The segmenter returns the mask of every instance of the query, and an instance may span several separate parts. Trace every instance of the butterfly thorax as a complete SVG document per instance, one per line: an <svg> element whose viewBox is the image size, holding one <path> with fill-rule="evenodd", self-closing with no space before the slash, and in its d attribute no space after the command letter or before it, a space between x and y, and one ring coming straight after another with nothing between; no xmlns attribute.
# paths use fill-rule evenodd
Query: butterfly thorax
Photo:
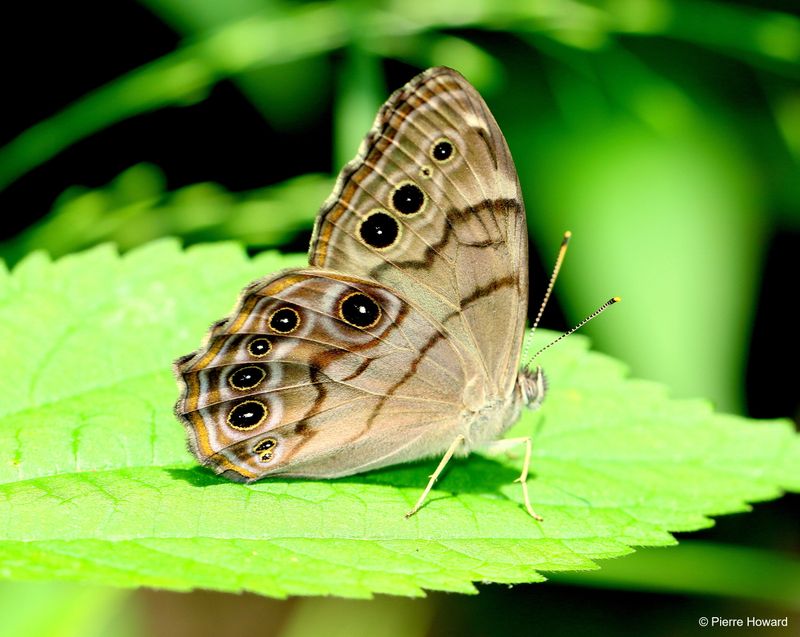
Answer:
<svg viewBox="0 0 800 637"><path fill-rule="evenodd" d="M464 433L466 437L465 453L498 438L513 425L517 422L523 407L533 410L538 408L542 403L546 390L546 380L541 368L532 369L524 368L520 371L510 397L489 399L479 408L475 410L468 409L463 413Z"/></svg>

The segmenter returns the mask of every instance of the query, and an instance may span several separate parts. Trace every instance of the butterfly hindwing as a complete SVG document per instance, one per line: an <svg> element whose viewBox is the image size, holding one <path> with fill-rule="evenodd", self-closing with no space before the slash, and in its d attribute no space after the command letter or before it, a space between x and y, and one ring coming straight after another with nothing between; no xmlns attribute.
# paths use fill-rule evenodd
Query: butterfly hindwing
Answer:
<svg viewBox="0 0 800 637"><path fill-rule="evenodd" d="M312 269L283 272L248 286L232 316L212 329L205 348L177 363L185 391L175 410L189 432L190 448L204 464L231 477L248 481L274 474L325 477L348 474L442 451L456 433L466 379L475 374L437 324L395 293L376 283L323 270Z"/></svg>

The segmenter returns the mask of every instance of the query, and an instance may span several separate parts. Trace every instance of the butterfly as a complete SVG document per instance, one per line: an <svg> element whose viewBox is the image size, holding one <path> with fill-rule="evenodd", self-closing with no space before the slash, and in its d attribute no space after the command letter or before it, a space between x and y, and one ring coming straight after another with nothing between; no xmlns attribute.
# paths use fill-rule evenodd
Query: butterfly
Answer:
<svg viewBox="0 0 800 637"><path fill-rule="evenodd" d="M200 463L229 479L247 483L271 476L333 478L445 454L410 515L420 508L447 460L498 440L525 408L537 409L546 394L542 369L519 368L528 301L528 243L525 211L516 169L503 134L478 91L459 73L447 67L430 68L391 95L381 109L356 158L343 168L331 196L324 202L314 225L307 268L282 271L254 282L244 290L232 315L213 324L202 347L174 363L181 392L174 411L187 430L189 447ZM526 485L532 441L527 437L525 462L521 479L526 509L535 517Z"/></svg>

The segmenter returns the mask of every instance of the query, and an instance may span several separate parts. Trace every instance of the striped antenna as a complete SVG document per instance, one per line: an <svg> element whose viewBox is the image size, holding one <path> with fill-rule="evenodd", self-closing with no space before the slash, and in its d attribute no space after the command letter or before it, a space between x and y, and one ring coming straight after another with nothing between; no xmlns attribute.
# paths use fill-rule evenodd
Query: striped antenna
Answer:
<svg viewBox="0 0 800 637"><path fill-rule="evenodd" d="M526 367L537 357L552 346L571 334L599 315L609 307L617 302L621 301L621 297L613 297L584 319L578 324L538 351L531 358Z"/></svg>
<svg viewBox="0 0 800 637"><path fill-rule="evenodd" d="M544 296L536 317L529 331L529 337L526 342L525 348L523 352L522 360L525 360L529 351L531 342L531 338L537 328L546 306L548 302L556 280L565 256L572 233L567 230L564 234L555 264ZM529 364L535 357L534 355L525 366L526 369Z"/></svg>

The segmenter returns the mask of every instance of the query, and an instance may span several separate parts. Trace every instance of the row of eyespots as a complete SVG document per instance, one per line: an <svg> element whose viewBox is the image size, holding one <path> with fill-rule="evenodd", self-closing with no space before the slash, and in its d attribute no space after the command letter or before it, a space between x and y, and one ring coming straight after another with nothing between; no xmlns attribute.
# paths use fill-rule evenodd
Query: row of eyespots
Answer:
<svg viewBox="0 0 800 637"><path fill-rule="evenodd" d="M376 325L380 320L382 313L380 306L368 295L361 292L350 292L340 299L337 310L341 320L356 328L367 329ZM251 399L237 404L229 411L226 420L231 427L240 431L249 431L261 425L266 419L269 413L267 406L260 401ZM245 365L237 369L227 377L228 383L234 390L247 391L254 389L266 379L267 371L259 365ZM292 308L282 307L271 313L269 321L270 327L277 332L287 334L297 330L301 321L299 313ZM260 335L248 343L247 350L253 356L259 358L268 354L272 348L271 340Z"/></svg>
<svg viewBox="0 0 800 637"><path fill-rule="evenodd" d="M371 328L378 323L382 315L381 309L377 302L368 295L361 292L351 292L344 295L338 302L337 311L339 318L351 326L363 329ZM287 335L296 331L300 326L302 321L299 312L293 308L285 306L272 312L268 321L269 328L280 334ZM272 343L267 337L259 336L248 343L247 348L249 354L260 359L272 350Z"/></svg>
<svg viewBox="0 0 800 637"><path fill-rule="evenodd" d="M395 245L399 239L401 232L401 226L395 217L385 210L375 209L359 224L358 232L361 239L365 244L377 250L385 250ZM424 210L427 200L425 193L417 184L411 181L404 181L394 191L391 197L391 206L394 211L405 216L410 216L418 214ZM454 145L445 138L440 138L435 141L430 150L429 156L438 163L443 164L451 160L454 155ZM431 174L430 166L423 166L421 172L422 178L429 178Z"/></svg>

